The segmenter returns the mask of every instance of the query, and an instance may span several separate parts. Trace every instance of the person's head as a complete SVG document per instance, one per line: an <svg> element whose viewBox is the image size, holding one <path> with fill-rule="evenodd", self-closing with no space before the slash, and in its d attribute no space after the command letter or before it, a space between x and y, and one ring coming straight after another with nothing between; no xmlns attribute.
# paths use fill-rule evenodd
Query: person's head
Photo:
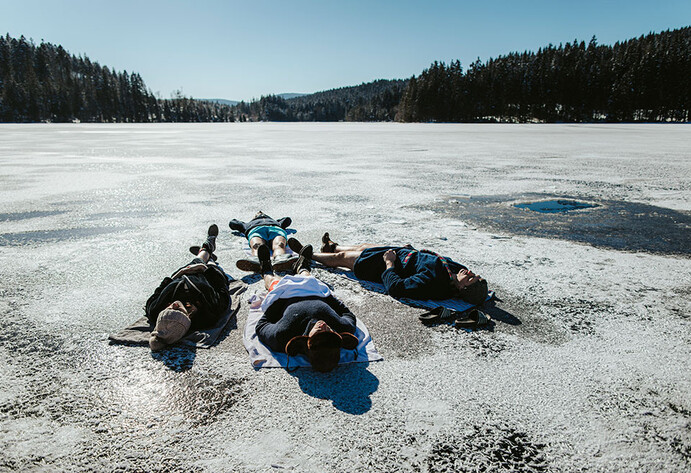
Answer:
<svg viewBox="0 0 691 473"><path fill-rule="evenodd" d="M262 213L264 212L260 210L260 211L257 212L253 218L255 218L253 219L259 218L263 216L266 216L266 214Z"/></svg>
<svg viewBox="0 0 691 473"><path fill-rule="evenodd" d="M340 349L355 349L358 344L358 340L353 334L345 332L341 333L334 332L324 321L318 320L310 331L308 336L298 336L293 338L286 344L285 351L290 356L296 356L301 354L306 356L315 371L328 372L333 370L337 366L340 359Z"/></svg>
<svg viewBox="0 0 691 473"><path fill-rule="evenodd" d="M463 269L452 277L452 284L455 288L456 292L461 299L473 305L481 305L486 299L488 292L488 286L486 281L481 277L466 269Z"/></svg>
<svg viewBox="0 0 691 473"><path fill-rule="evenodd" d="M149 344L152 351L156 351L176 342L183 338L191 326L191 321L189 313L184 304L179 301L175 301L159 313L156 324L149 340Z"/></svg>

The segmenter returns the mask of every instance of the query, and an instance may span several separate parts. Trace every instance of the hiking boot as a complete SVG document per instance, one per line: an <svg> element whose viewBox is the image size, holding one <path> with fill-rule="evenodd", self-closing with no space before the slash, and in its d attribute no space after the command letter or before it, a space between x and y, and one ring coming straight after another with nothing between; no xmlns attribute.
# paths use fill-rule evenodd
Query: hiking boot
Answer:
<svg viewBox="0 0 691 473"><path fill-rule="evenodd" d="M299 258L295 262L293 266L293 273L297 275L300 271L305 270L310 271L311 267L311 260L313 253L313 249L312 245L308 244L308 245L303 246L299 252Z"/></svg>
<svg viewBox="0 0 691 473"><path fill-rule="evenodd" d="M326 253L334 253L337 246L337 243L331 240L328 232L326 232L322 237L322 241L321 252Z"/></svg>
<svg viewBox="0 0 691 473"><path fill-rule="evenodd" d="M216 224L212 224L208 229L207 233L207 237L204 243L200 246L194 245L189 248L189 251L196 256L203 249L209 252L213 261L217 261L217 257L214 253L216 248L215 242L219 232L218 226Z"/></svg>
<svg viewBox="0 0 691 473"><path fill-rule="evenodd" d="M208 252L213 253L215 252L216 246L215 242L217 237L219 233L219 229L216 224L212 224L208 229L206 241L202 244L202 248L207 250Z"/></svg>
<svg viewBox="0 0 691 473"><path fill-rule="evenodd" d="M290 237L287 242L288 245L291 250L299 254L303 247L303 245L296 239L292 237Z"/></svg>
<svg viewBox="0 0 691 473"><path fill-rule="evenodd" d="M273 268L271 263L270 254L270 250L267 245L262 244L257 247L257 256L259 260L259 272L262 276L268 274L273 274Z"/></svg>

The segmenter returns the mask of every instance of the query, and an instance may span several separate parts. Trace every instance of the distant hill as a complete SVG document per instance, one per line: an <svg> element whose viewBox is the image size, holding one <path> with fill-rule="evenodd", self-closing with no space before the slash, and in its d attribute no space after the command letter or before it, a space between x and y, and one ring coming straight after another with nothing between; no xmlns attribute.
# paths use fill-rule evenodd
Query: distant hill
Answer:
<svg viewBox="0 0 691 473"><path fill-rule="evenodd" d="M239 101L228 100L224 99L219 99L215 98L213 99L195 99L197 100L205 102L210 102L219 104L224 105L233 106L238 105Z"/></svg>
<svg viewBox="0 0 691 473"><path fill-rule="evenodd" d="M283 93L281 94L277 94L277 96L287 100L303 96L308 95L310 94L298 93Z"/></svg>
<svg viewBox="0 0 691 473"><path fill-rule="evenodd" d="M207 99L209 98L198 98L197 100L204 102L209 102L214 103L231 106L239 105L240 101L215 98ZM307 95L309 94L297 93L283 93L281 94L277 94L277 96L287 100Z"/></svg>
<svg viewBox="0 0 691 473"><path fill-rule="evenodd" d="M396 115L397 108L408 80L377 80L369 83L324 91L311 94L303 94L287 99L276 95L266 96L249 104L243 103L236 107L236 116L242 121L368 121L392 121Z"/></svg>

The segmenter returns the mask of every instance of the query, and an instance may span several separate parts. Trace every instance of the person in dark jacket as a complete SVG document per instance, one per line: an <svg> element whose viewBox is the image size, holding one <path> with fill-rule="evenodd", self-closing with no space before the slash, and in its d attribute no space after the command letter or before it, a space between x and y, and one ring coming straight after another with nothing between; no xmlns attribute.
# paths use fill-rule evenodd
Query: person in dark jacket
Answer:
<svg viewBox="0 0 691 473"><path fill-rule="evenodd" d="M226 312L230 304L229 285L229 279L225 272L213 261L212 257L215 250L215 241L218 234L218 227L214 224L209 227L207 238L194 259L187 265L180 268L169 277L164 278L159 286L149 298L145 305L146 317L152 325L156 324L155 337L158 331L158 323L173 319L181 323L175 327L185 326L192 331L213 327ZM185 332L176 334L178 340L184 336ZM166 343L172 343L177 340L166 339ZM162 348L161 344L157 343L158 348ZM155 345L151 343L152 349Z"/></svg>
<svg viewBox="0 0 691 473"><path fill-rule="evenodd" d="M331 240L327 232L322 239L322 252L313 254L313 259L329 267L343 267L352 269L356 278L383 284L390 295L397 298L408 298L421 300L434 299L442 299L458 297L471 304L480 305L485 302L488 292L487 282L464 266L450 259L427 250L417 250L411 246L400 247L366 244L351 246L339 245ZM293 251L299 251L303 245L292 237L288 244Z"/></svg>
<svg viewBox="0 0 691 473"><path fill-rule="evenodd" d="M287 242L287 234L286 230L292 222L291 217L286 217L276 220L260 211L247 223L236 219L230 220L229 227L233 230L243 234L248 240L253 255L257 256L257 248L262 244L267 245L273 250L274 256L284 254Z"/></svg>
<svg viewBox="0 0 691 473"><path fill-rule="evenodd" d="M231 229L244 235L248 240L252 255L256 256L258 248L263 245L271 249L273 253L273 264L277 270L284 270L292 266L296 258L286 255L287 233L286 229L291 225L292 221L290 217L286 217L276 220L260 211L248 222L244 222L236 219L230 220L229 225ZM259 262L253 259L241 259L236 262L237 267L244 271L259 271Z"/></svg>
<svg viewBox="0 0 691 473"><path fill-rule="evenodd" d="M328 286L311 276L310 269L311 245L307 245L301 249L300 255L293 268L294 276L278 277L273 274L267 247L261 247L257 253L262 264L262 270L265 286L269 292L262 303L264 314L257 323L256 330L259 340L273 350L286 353L290 356L305 355L314 369L321 372L332 371L340 361L340 349L355 349L359 342L354 335L356 328L356 318L344 304L332 295Z"/></svg>

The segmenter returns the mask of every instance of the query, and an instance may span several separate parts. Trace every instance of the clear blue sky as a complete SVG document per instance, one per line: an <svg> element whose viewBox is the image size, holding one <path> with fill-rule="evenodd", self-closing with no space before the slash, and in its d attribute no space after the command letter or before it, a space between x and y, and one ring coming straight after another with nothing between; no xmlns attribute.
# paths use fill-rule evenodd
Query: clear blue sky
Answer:
<svg viewBox="0 0 691 473"><path fill-rule="evenodd" d="M150 89L166 98L180 87L186 96L248 100L263 95L290 92L308 93L381 79L406 78L421 72L435 60L447 61L460 59L464 68L479 57L483 60L513 51L535 50L550 43L557 45L577 38L587 42L594 34L603 45L644 34L691 25L691 0L476 0L472 1L344 0L339 1L283 0L205 1L157 0L0 0L0 33L58 44L74 54L86 54L91 59L120 71L139 72Z"/></svg>

